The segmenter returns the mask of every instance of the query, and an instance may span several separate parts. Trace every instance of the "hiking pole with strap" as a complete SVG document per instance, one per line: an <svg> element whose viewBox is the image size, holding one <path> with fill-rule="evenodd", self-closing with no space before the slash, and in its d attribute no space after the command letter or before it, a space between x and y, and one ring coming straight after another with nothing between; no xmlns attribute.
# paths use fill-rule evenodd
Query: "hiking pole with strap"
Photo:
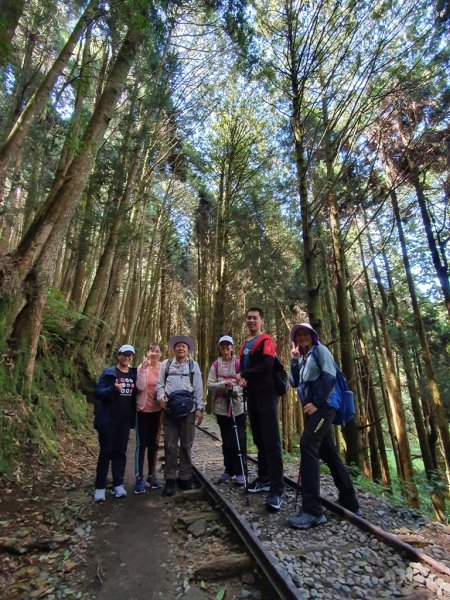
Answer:
<svg viewBox="0 0 450 600"><path fill-rule="evenodd" d="M232 428L234 429L239 460L240 459L241 471L244 477L247 484L245 473L243 455L240 441L239 436L238 428L234 411L233 402L233 393L230 388L227 393L231 418L233 423Z"/></svg>
<svg viewBox="0 0 450 600"><path fill-rule="evenodd" d="M250 507L250 498L248 488L248 472L247 449L247 421L246 417L247 413L247 392L246 388L243 388L243 393L244 427L244 447L243 460L244 472L243 470L245 481L245 487L246 505Z"/></svg>

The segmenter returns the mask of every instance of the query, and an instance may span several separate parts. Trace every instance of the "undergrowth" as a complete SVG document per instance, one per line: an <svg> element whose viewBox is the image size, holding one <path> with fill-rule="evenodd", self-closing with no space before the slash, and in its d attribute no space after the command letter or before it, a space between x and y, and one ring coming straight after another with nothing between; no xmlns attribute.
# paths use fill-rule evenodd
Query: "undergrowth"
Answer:
<svg viewBox="0 0 450 600"><path fill-rule="evenodd" d="M86 397L80 391L80 366L73 361L71 354L71 334L74 325L80 315L75 311L69 309L65 300L59 292L52 290L49 296L43 322L31 391L27 397L19 396L14 390L13 380L4 369L0 369L0 424L3 434L0 439L0 474L11 473L21 461L27 460L29 456L38 454L42 460L59 459L58 443L63 435L77 435L89 426L88 419L89 409ZM84 380L89 380L90 374L86 374L86 365L83 365Z"/></svg>

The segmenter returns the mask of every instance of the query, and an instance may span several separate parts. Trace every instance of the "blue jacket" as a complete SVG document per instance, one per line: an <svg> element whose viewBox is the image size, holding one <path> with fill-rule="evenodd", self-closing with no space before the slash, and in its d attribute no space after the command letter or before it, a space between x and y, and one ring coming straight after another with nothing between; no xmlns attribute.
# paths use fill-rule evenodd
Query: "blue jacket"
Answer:
<svg viewBox="0 0 450 600"><path fill-rule="evenodd" d="M336 376L336 369L334 359L328 348L321 344L313 345L305 356L291 361L290 382L292 387L296 387L299 398L303 406L309 403L311 403L318 408L328 406L339 409L339 402L334 391Z"/></svg>
<svg viewBox="0 0 450 600"><path fill-rule="evenodd" d="M137 389L136 385L137 373L137 369L130 366L129 373L123 374L133 392L128 396L121 396L115 387L115 383L117 376L117 369L115 366L104 369L96 385L96 399L94 412L95 416L94 427L102 426L112 421L119 421L128 420L133 429L135 422Z"/></svg>

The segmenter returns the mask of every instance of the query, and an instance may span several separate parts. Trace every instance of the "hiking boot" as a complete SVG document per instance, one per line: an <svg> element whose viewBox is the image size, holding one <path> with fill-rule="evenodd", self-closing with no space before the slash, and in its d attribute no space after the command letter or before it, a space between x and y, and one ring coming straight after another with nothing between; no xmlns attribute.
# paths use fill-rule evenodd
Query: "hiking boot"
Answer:
<svg viewBox="0 0 450 600"><path fill-rule="evenodd" d="M237 485L245 485L246 481L246 479L244 475L237 475L234 479L234 483Z"/></svg>
<svg viewBox="0 0 450 600"><path fill-rule="evenodd" d="M186 490L197 489L200 487L197 482L193 479L192 478L185 480L178 478L177 480L177 484L179 489L184 491Z"/></svg>
<svg viewBox="0 0 450 600"><path fill-rule="evenodd" d="M162 487L160 482L158 479L154 474L151 479L150 485L152 490L160 489Z"/></svg>
<svg viewBox="0 0 450 600"><path fill-rule="evenodd" d="M271 511L279 511L282 505L282 499L280 496L274 495L269 494L266 498L265 502L266 506L267 509Z"/></svg>
<svg viewBox="0 0 450 600"><path fill-rule="evenodd" d="M299 529L306 529L327 523L327 519L324 514L318 515L312 515L308 513L299 513L299 514L289 518L289 522L292 527Z"/></svg>
<svg viewBox="0 0 450 600"><path fill-rule="evenodd" d="M218 483L226 483L230 480L230 476L228 473L224 472L218 478Z"/></svg>
<svg viewBox="0 0 450 600"><path fill-rule="evenodd" d="M176 484L175 480L166 480L165 483L162 494L169 497L174 495L176 491Z"/></svg>
<svg viewBox="0 0 450 600"><path fill-rule="evenodd" d="M105 500L105 494L106 490L104 489L95 489L94 498L94 502L98 503L106 501Z"/></svg>
<svg viewBox="0 0 450 600"><path fill-rule="evenodd" d="M266 482L262 481L258 478L248 485L247 491L251 493L269 492L270 490L270 485L268 481Z"/></svg>
<svg viewBox="0 0 450 600"><path fill-rule="evenodd" d="M346 506L338 500L337 499L336 503L343 508L351 512L360 517L364 516L362 514L361 507L360 509L359 505L357 509L353 509Z"/></svg>
<svg viewBox="0 0 450 600"><path fill-rule="evenodd" d="M145 483L143 477L137 477L136 479L134 491L135 494L144 494L145 492Z"/></svg>
<svg viewBox="0 0 450 600"><path fill-rule="evenodd" d="M111 495L115 496L117 498L122 498L127 496L127 494L126 490L123 485L118 485L120 486L115 486L111 491Z"/></svg>

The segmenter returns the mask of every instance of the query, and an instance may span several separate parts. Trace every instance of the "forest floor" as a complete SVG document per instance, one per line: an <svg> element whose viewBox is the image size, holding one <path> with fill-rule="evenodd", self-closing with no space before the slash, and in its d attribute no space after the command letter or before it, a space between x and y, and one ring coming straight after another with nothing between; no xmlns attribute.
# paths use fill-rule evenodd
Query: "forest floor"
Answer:
<svg viewBox="0 0 450 600"><path fill-rule="evenodd" d="M136 600L143 598L189 599L194 600L222 597L220 584L208 583L208 589L204 589L204 582L188 581L178 565L187 559L193 561L203 556L191 556L174 525L177 511L194 510L174 507L173 503L161 497L161 490L151 491L142 496L133 495L134 433L130 438L128 462L126 476L127 498L118 500L108 497L105 503L95 505L92 501L93 483L97 453L96 431L89 429L82 435L62 433L57 451L61 459L46 463L36 454L29 454L27 460L10 475L1 477L0 518L0 597L5 600L25 600L39 598L54 600L69 598L81 599ZM433 527L433 537L442 535L442 540L434 540L450 552L450 537L446 528ZM243 580L227 582L227 597L238 597ZM204 555L209 554L205 540ZM223 532L218 535L219 539L226 537Z"/></svg>
<svg viewBox="0 0 450 600"><path fill-rule="evenodd" d="M125 485L128 491L128 498L116 499L108 495L105 503L94 504L92 500L94 475L98 448L96 434L92 429L77 437L62 433L58 449L60 460L45 464L39 456L31 455L10 476L1 478L0 516L0 597L4 600L25 600L39 598L57 600L68 598L81 599L136 600L153 598L204 600L215 598L222 588L219 583L208 583L208 590L203 589L206 583L187 580L179 565L183 562L191 562L203 557L189 556L187 561L183 557L183 542L174 524L178 513L196 508L174 507L172 502L161 497L161 489L137 496L133 494L134 474L134 432L130 437ZM241 581L227 583L229 592L238 593Z"/></svg>

